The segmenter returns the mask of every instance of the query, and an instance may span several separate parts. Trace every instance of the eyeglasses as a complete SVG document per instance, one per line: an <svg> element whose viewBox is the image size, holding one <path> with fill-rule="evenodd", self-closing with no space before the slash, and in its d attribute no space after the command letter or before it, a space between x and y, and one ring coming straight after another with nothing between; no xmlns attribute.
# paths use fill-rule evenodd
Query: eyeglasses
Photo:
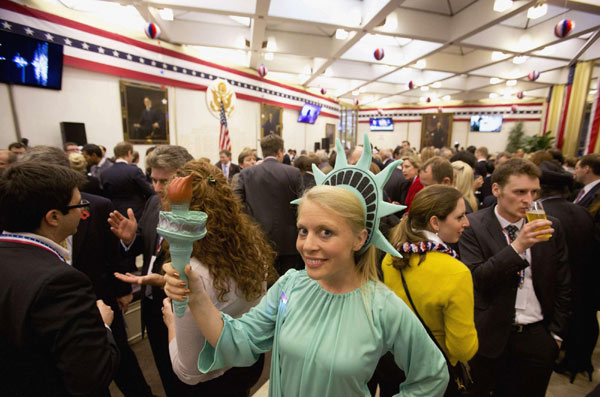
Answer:
<svg viewBox="0 0 600 397"><path fill-rule="evenodd" d="M79 204L71 205L64 207L65 208L60 211L62 212L65 214L66 214L72 209L78 208L82 208L82 210L89 210L89 207L90 203L88 200L82 199Z"/></svg>

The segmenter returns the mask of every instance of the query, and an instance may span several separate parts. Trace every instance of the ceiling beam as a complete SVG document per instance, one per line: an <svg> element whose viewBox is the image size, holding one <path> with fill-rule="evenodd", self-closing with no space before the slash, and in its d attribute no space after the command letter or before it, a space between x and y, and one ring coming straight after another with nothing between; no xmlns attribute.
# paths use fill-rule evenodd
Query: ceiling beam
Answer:
<svg viewBox="0 0 600 397"><path fill-rule="evenodd" d="M405 0L391 0L377 12L373 16L370 20L365 23L362 30L358 32L344 42L344 44L322 65L318 69L314 71L310 78L303 84L305 87L318 76L326 71L329 66L330 66L348 50L354 45L363 37L377 26L384 21L386 17L400 5ZM330 40L336 40L334 37Z"/></svg>
<svg viewBox="0 0 600 397"><path fill-rule="evenodd" d="M266 38L266 17L268 13L270 2L270 0L256 0L255 15L251 23L251 32L250 49L251 53L250 62L250 67L257 70L261 62L262 44Z"/></svg>
<svg viewBox="0 0 600 397"><path fill-rule="evenodd" d="M600 36L600 30L599 30L594 33L580 49L574 57L570 60L569 65L570 66L577 62L577 61L589 48Z"/></svg>

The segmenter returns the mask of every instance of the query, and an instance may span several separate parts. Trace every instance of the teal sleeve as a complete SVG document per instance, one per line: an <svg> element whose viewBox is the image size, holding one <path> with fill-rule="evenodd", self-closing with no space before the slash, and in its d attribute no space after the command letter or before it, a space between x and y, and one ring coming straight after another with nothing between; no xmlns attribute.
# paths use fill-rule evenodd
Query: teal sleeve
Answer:
<svg viewBox="0 0 600 397"><path fill-rule="evenodd" d="M295 275L296 270L290 270L275 283L267 292L258 305L237 320L222 312L222 317L224 324L223 330L215 348L206 342L198 358L198 369L203 373L230 366L250 366L257 360L259 355L272 349L277 317L280 310L281 292L289 279Z"/></svg>
<svg viewBox="0 0 600 397"><path fill-rule="evenodd" d="M399 367L404 370L407 379L400 384L399 392L395 397L428 397L443 396L448 384L449 376L446 362L442 354L431 339L419 320L406 305L403 301L390 291L384 310L384 320L387 325L385 329L385 337Z"/></svg>

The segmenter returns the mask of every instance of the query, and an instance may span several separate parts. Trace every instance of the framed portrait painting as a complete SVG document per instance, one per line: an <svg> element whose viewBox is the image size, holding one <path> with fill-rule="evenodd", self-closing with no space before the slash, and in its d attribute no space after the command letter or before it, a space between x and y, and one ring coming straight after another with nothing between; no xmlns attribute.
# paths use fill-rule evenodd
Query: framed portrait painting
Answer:
<svg viewBox="0 0 600 397"><path fill-rule="evenodd" d="M432 113L422 115L421 147L421 149L428 146L432 146L436 148L449 147L450 145L452 134L453 114L449 113Z"/></svg>
<svg viewBox="0 0 600 397"><path fill-rule="evenodd" d="M281 107L261 103L261 138L266 136L270 134L282 135L282 120L283 108Z"/></svg>
<svg viewBox="0 0 600 397"><path fill-rule="evenodd" d="M168 116L168 93L166 88L163 88L129 82L120 81L121 106L123 127L124 141L140 144L169 144Z"/></svg>
<svg viewBox="0 0 600 397"><path fill-rule="evenodd" d="M329 148L325 148L323 149L328 149L335 148L335 135L336 125L334 124L327 123L325 127L326 133L325 131L325 136L328 140L329 146Z"/></svg>

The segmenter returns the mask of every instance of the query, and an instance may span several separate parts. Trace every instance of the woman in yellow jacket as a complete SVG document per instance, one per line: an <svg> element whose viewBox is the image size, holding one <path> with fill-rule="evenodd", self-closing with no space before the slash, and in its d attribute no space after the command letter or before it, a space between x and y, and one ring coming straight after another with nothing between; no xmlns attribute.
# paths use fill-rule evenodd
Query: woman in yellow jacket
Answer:
<svg viewBox="0 0 600 397"><path fill-rule="evenodd" d="M474 322L474 303L472 278L469 269L457 259L457 255L447 244L456 243L465 227L470 226L465 213L465 204L460 192L453 187L438 185L432 185L420 191L415 197L410 211L392 231L390 241L403 256L403 258L393 258L389 254L384 258L382 266L385 284L391 289L412 309L402 282L401 271L404 276L412 300L419 314L436 339L453 366L459 361L466 363L473 357L478 348L478 340ZM457 395L456 385L451 380L445 396Z"/></svg>

